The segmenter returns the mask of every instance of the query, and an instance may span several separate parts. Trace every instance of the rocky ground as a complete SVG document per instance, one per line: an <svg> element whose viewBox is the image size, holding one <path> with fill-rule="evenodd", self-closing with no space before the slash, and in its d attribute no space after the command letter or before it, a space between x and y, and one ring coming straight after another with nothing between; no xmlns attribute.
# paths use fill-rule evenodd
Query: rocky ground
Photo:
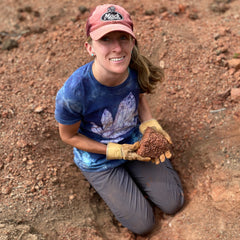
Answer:
<svg viewBox="0 0 240 240"><path fill-rule="evenodd" d="M166 77L165 82L159 86L155 93L148 97L153 114L170 134L174 142L174 154L172 161L182 180L186 198L185 206L176 216L168 216L155 209L157 225L153 232L146 236L135 236L117 222L105 204L90 186L73 162L72 149L61 142L54 116L54 106L55 96L58 90L73 71L90 59L83 46L85 39L85 22L91 9L102 1L95 0L83 1L51 0L20 0L16 1L1 0L0 5L0 156L0 240L217 240L235 240L240 239L240 85L240 0L162 1L135 1L111 1L123 6L131 13L135 26L135 31L142 53L164 68Z"/></svg>

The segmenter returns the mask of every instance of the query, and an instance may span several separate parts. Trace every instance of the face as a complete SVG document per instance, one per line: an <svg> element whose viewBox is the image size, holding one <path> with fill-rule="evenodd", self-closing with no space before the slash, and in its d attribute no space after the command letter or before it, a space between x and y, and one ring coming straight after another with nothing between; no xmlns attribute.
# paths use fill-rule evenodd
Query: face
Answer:
<svg viewBox="0 0 240 240"><path fill-rule="evenodd" d="M95 69L100 76L112 75L116 76L117 75L124 75L128 69L129 64L131 59L131 54L134 44L134 39L127 33L119 31L114 31L104 35L101 39L97 40L92 40L92 44L86 43L86 47L89 53L95 55L94 64Z"/></svg>

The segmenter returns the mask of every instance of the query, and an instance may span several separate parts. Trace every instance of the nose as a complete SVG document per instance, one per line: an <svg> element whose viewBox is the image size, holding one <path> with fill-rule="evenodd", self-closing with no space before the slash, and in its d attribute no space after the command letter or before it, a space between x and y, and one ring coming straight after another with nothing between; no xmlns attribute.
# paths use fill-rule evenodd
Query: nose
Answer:
<svg viewBox="0 0 240 240"><path fill-rule="evenodd" d="M116 40L113 41L113 49L112 47L113 51L117 52L122 50L122 47L120 41L116 39Z"/></svg>

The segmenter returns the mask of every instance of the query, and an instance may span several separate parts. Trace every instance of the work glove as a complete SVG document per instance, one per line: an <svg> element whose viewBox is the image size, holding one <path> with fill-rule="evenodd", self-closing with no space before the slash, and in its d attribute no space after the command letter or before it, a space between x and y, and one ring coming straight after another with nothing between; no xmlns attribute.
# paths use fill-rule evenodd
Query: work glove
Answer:
<svg viewBox="0 0 240 240"><path fill-rule="evenodd" d="M149 157L143 157L137 154L136 152L140 145L139 142L135 142L134 144L122 144L112 143L108 143L107 146L106 156L108 160L118 159L131 160L147 161L151 161L151 158Z"/></svg>
<svg viewBox="0 0 240 240"><path fill-rule="evenodd" d="M171 138L168 133L164 130L163 129L156 119L152 119L145 121L140 124L139 129L142 134L144 134L145 130L149 127L151 127L153 128L163 135L171 145L172 143L172 142ZM159 158L150 160L154 163L159 165L160 161L163 162L165 161L165 158L171 158L172 154L171 155L170 149L163 154L160 155Z"/></svg>

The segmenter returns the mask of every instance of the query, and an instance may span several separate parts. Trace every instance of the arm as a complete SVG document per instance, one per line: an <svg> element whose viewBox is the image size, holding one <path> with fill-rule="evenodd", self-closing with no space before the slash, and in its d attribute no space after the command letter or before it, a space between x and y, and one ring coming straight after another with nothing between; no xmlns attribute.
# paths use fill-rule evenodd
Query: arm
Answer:
<svg viewBox="0 0 240 240"><path fill-rule="evenodd" d="M140 94L139 97L139 103L138 110L140 121L143 122L149 120L153 118L151 112L146 98L144 94Z"/></svg>
<svg viewBox="0 0 240 240"><path fill-rule="evenodd" d="M77 123L70 125L64 125L59 123L59 131L62 141L72 146L84 151L101 154L106 154L107 145L104 144L91 139L83 135L78 133L79 125L80 127L80 122L77 122Z"/></svg>
<svg viewBox="0 0 240 240"><path fill-rule="evenodd" d="M103 144L99 142L93 140L83 135L78 133L79 125L80 127L80 122L70 125L64 125L59 123L59 131L62 141L72 146L82 150L85 151L100 154L106 154L108 160L115 159L135 160L146 161L150 161L151 159L147 157L142 157L136 154L136 150L137 150L139 146L138 142L132 145L130 144L124 144L108 143L108 145Z"/></svg>

